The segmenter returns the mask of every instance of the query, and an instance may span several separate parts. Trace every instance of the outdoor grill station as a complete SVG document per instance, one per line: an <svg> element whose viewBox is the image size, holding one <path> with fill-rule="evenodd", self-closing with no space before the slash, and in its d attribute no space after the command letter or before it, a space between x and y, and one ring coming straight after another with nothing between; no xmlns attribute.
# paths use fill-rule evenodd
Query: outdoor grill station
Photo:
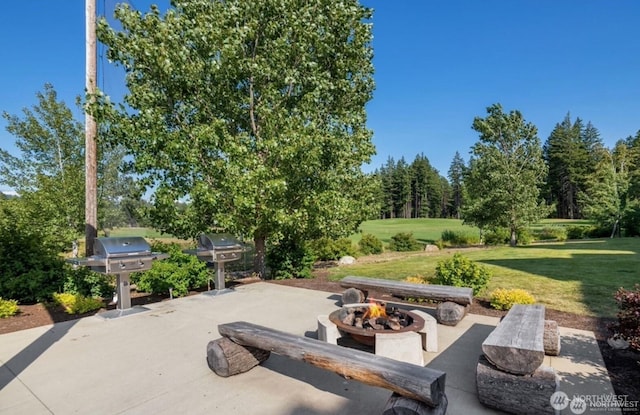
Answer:
<svg viewBox="0 0 640 415"><path fill-rule="evenodd" d="M234 237L227 233L200 233L197 239L197 249L193 250L187 250L184 252L194 255L199 259L215 266L215 277L213 294L218 294L226 292L225 285L225 263L240 260L245 250L244 246Z"/></svg>
<svg viewBox="0 0 640 415"><path fill-rule="evenodd" d="M68 261L76 265L85 266L96 272L111 275L116 275L117 303L116 309L99 314L104 318L113 318L148 310L144 307L131 308L130 279L130 273L145 271L151 268L153 261L168 258L168 253L152 252L149 244L143 237L99 237L94 240L94 255L84 258L75 258Z"/></svg>

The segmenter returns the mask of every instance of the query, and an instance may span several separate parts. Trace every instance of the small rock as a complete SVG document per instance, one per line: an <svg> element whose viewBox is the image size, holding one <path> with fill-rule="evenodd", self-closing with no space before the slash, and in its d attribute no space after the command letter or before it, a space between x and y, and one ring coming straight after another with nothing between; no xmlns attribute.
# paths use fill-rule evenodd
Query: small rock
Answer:
<svg viewBox="0 0 640 415"><path fill-rule="evenodd" d="M356 259L354 257L350 256L344 256L340 258L338 262L339 265L351 265L355 263L356 261Z"/></svg>
<svg viewBox="0 0 640 415"><path fill-rule="evenodd" d="M425 247L424 251L427 252L438 252L439 250L438 246L430 244L427 244Z"/></svg>
<svg viewBox="0 0 640 415"><path fill-rule="evenodd" d="M452 302L444 302L438 304L436 308L436 316L437 322L444 325L453 326L457 325L458 323L466 314L467 309L463 306Z"/></svg>
<svg viewBox="0 0 640 415"><path fill-rule="evenodd" d="M613 336L615 337L613 337L608 339L607 342L613 349L620 350L627 349L629 346L629 342L628 342L622 338Z"/></svg>

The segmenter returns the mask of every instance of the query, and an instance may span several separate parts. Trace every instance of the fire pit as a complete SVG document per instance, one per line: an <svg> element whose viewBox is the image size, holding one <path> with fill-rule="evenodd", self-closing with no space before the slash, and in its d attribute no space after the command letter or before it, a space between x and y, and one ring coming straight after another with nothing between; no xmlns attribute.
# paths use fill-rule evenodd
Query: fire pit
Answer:
<svg viewBox="0 0 640 415"><path fill-rule="evenodd" d="M372 302L365 304L349 304L344 306L340 309L333 312L329 315L329 320L336 325L338 329L351 335L353 339L363 344L374 347L376 334L385 333L400 333L409 331L416 332L422 329L425 323L424 319L413 313L399 309L395 307L388 307L383 303Z"/></svg>
<svg viewBox="0 0 640 415"><path fill-rule="evenodd" d="M75 265L87 266L94 271L105 274L115 274L117 278L117 314L121 315L120 311L131 309L130 285L129 273L149 270L154 260L164 259L168 257L167 253L152 252L150 246L144 238L140 237L101 237L94 240L94 255L89 257L69 260Z"/></svg>

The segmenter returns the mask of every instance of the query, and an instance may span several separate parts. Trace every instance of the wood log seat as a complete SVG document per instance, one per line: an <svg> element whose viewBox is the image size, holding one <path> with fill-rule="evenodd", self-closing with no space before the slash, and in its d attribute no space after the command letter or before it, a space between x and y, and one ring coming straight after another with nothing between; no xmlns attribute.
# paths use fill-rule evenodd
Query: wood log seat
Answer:
<svg viewBox="0 0 640 415"><path fill-rule="evenodd" d="M373 278L353 276L348 276L340 281L341 287L346 288L342 297L343 304L358 303L364 302L368 296L368 292L373 290L385 292L395 296L429 300L438 302L436 313L437 323L454 326L466 315L468 307L473 301L473 290L469 287L459 287L429 284L423 284Z"/></svg>
<svg viewBox="0 0 640 415"><path fill-rule="evenodd" d="M224 337L211 341L207 346L207 361L210 368L217 374L224 377L246 372L268 358L269 354L273 353L310 364L336 373L346 378L356 380L368 385L385 388L393 392L384 410L383 415L389 415L398 413L420 415L446 414L447 401L445 394L445 373L440 371L337 345L310 338L295 335L243 321L218 325L218 331Z"/></svg>
<svg viewBox="0 0 640 415"><path fill-rule="evenodd" d="M550 403L550 397L556 391L559 381L554 369L542 365L545 354L545 309L543 305L523 305L515 304L482 344L484 356L480 357L476 371L476 382L479 400L485 405L515 414L532 414L555 413Z"/></svg>

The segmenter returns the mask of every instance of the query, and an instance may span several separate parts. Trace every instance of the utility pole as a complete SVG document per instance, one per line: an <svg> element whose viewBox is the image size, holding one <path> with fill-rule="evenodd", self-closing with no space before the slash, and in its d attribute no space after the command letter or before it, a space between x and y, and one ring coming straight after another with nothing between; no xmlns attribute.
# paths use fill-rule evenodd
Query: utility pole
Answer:
<svg viewBox="0 0 640 415"><path fill-rule="evenodd" d="M86 108L85 111L85 232L86 256L93 256L93 251L94 240L97 236L97 146L96 142L97 130L97 126L95 120ZM85 0L86 40L86 73L85 84L86 94L91 97L95 92L97 74L96 65L96 11L95 0ZM88 103L94 99L89 98Z"/></svg>

